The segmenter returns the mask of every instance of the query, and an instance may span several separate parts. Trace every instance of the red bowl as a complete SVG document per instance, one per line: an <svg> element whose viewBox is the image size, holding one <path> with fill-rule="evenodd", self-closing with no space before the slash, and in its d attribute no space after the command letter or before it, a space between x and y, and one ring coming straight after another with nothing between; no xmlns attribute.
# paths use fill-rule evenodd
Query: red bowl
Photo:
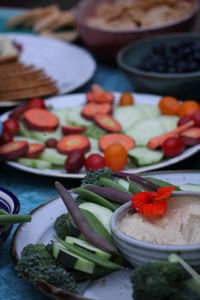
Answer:
<svg viewBox="0 0 200 300"><path fill-rule="evenodd" d="M186 0L192 3L193 7L192 12L183 18L178 21L165 25L149 29L127 30L121 30L117 31L106 29L102 29L88 25L86 22L87 18L94 15L95 9L97 4L102 2L102 0L82 0L77 6L74 12L76 22L79 33L81 38L87 47L88 46L99 57L104 60L110 61L114 61L117 53L119 49L128 44L141 39L148 37L176 32L180 32L189 31L192 27L196 18L199 9L198 0ZM106 0L106 1L114 4L116 0Z"/></svg>

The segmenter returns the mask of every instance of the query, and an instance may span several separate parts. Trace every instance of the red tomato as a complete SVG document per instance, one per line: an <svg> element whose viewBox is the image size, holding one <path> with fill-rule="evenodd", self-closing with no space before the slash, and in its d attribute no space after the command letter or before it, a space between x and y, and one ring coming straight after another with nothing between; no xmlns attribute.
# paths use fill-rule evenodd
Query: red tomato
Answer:
<svg viewBox="0 0 200 300"><path fill-rule="evenodd" d="M173 157L178 155L184 151L184 144L179 138L175 137L171 137L166 140L165 141L162 146L162 150L164 154L168 157Z"/></svg>
<svg viewBox="0 0 200 300"><path fill-rule="evenodd" d="M65 168L67 172L72 173L76 173L80 171L80 170L84 164L84 152L81 150L75 150L69 154L66 160L65 164Z"/></svg>
<svg viewBox="0 0 200 300"><path fill-rule="evenodd" d="M37 108L46 109L46 107L43 100L40 98L33 98L29 100L28 104L29 108Z"/></svg>
<svg viewBox="0 0 200 300"><path fill-rule="evenodd" d="M177 125L178 127L185 124L186 123L187 123L192 120L192 116L191 115L187 115L182 117L181 117L178 122Z"/></svg>
<svg viewBox="0 0 200 300"><path fill-rule="evenodd" d="M18 133L19 129L19 125L17 121L18 120L13 119L9 119L4 122L3 123L3 131L10 133L12 135L14 135Z"/></svg>
<svg viewBox="0 0 200 300"><path fill-rule="evenodd" d="M0 138L0 144L5 144L10 142L13 141L13 135L8 132L3 130L2 134Z"/></svg>
<svg viewBox="0 0 200 300"><path fill-rule="evenodd" d="M85 161L85 166L86 170L92 169L91 170L103 169L105 166L105 161L103 157L99 154L93 154L89 155L87 159Z"/></svg>
<svg viewBox="0 0 200 300"><path fill-rule="evenodd" d="M51 138L47 140L46 139L45 146L48 148L56 148L57 143L58 143L56 139L55 138Z"/></svg>
<svg viewBox="0 0 200 300"><path fill-rule="evenodd" d="M194 121L195 124L195 127L200 127L200 110L196 111L192 116L192 120Z"/></svg>

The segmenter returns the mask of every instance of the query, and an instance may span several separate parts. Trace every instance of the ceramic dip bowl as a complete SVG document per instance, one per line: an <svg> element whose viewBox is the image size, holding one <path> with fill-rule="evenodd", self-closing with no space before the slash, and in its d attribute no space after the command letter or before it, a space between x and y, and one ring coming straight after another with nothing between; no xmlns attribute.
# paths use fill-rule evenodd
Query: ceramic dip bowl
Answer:
<svg viewBox="0 0 200 300"><path fill-rule="evenodd" d="M168 257L171 253L175 253L179 255L188 263L193 267L198 270L200 270L200 244L180 245L155 244L136 239L126 234L119 230L119 222L128 212L132 211L132 206L130 201L120 207L113 213L111 221L111 229L114 241L117 247L132 266L139 266L149 261L156 260L163 261L167 261ZM180 197L184 196L189 197L196 196L194 197L199 197L200 202L200 193L196 192L177 192L172 194L175 197ZM176 229L174 227L174 232Z"/></svg>

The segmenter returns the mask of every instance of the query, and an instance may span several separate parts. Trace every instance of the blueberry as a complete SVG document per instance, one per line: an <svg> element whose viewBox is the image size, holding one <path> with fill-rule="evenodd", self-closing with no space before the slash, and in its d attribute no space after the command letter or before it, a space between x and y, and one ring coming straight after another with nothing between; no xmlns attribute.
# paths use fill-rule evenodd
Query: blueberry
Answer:
<svg viewBox="0 0 200 300"><path fill-rule="evenodd" d="M187 69L187 64L183 61L181 61L177 64L176 69L178 73L182 73L186 71Z"/></svg>
<svg viewBox="0 0 200 300"><path fill-rule="evenodd" d="M191 61L188 65L187 68L189 72L194 72L198 70L198 65L195 61Z"/></svg>
<svg viewBox="0 0 200 300"><path fill-rule="evenodd" d="M164 43L160 42L156 42L153 46L152 48L153 52L153 53L157 54L161 54L164 53L165 49L165 47Z"/></svg>

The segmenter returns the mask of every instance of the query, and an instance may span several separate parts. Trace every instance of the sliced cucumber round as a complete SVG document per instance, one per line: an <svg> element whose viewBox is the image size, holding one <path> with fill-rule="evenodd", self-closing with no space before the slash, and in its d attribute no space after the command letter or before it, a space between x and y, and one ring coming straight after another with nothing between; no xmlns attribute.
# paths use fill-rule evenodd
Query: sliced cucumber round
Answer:
<svg viewBox="0 0 200 300"><path fill-rule="evenodd" d="M135 148L129 151L128 154L130 158L134 160L138 166L142 166L149 165L157 163L162 160L163 156L164 156L162 151L158 150L151 150L145 147L135 147Z"/></svg>

